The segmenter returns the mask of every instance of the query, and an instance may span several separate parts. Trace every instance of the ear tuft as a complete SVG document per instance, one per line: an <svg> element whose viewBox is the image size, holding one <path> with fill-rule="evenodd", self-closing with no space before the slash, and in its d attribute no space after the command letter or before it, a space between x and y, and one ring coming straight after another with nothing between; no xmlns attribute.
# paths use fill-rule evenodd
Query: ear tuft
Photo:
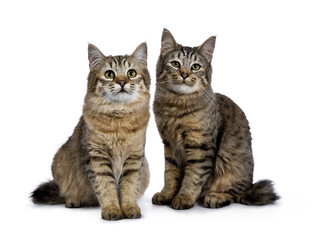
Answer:
<svg viewBox="0 0 320 240"><path fill-rule="evenodd" d="M212 56L215 46L216 38L217 37L213 36L209 38L198 48L198 51L205 57L208 62L211 62L212 58Z"/></svg>
<svg viewBox="0 0 320 240"><path fill-rule="evenodd" d="M147 46L146 42L144 42L140 44L131 55L134 58L140 62L146 65L147 63Z"/></svg>
<svg viewBox="0 0 320 240"><path fill-rule="evenodd" d="M162 35L161 44L161 55L164 55L171 51L175 49L178 45L170 31L164 28Z"/></svg>
<svg viewBox="0 0 320 240"><path fill-rule="evenodd" d="M88 55L90 70L92 71L96 69L100 64L105 57L101 51L95 46L93 44L89 44L88 47Z"/></svg>

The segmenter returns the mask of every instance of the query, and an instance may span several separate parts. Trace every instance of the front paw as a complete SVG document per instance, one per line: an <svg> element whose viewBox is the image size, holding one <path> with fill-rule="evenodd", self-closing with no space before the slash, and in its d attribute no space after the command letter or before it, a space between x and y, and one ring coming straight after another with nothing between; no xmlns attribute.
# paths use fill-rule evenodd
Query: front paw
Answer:
<svg viewBox="0 0 320 240"><path fill-rule="evenodd" d="M155 194L152 199L152 203L156 205L167 205L171 203L173 198L171 195L160 192L159 192Z"/></svg>
<svg viewBox="0 0 320 240"><path fill-rule="evenodd" d="M109 207L102 209L102 211L101 215L103 219L108 220L118 220L123 218L122 212L120 208L119 207L115 207L111 206L113 207Z"/></svg>
<svg viewBox="0 0 320 240"><path fill-rule="evenodd" d="M171 207L177 210L189 209L189 208L193 207L194 203L194 202L191 197L185 194L179 194L173 199Z"/></svg>
<svg viewBox="0 0 320 240"><path fill-rule="evenodd" d="M130 205L122 206L123 217L129 219L136 219L141 217L141 211L138 205L136 204L132 204Z"/></svg>

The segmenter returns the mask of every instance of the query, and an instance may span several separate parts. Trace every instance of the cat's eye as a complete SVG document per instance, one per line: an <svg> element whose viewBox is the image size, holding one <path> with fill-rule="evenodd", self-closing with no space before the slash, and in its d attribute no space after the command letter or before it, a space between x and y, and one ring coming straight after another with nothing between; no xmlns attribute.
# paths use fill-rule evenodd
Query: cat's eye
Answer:
<svg viewBox="0 0 320 240"><path fill-rule="evenodd" d="M174 68L180 68L180 63L177 61L172 61L171 64Z"/></svg>
<svg viewBox="0 0 320 240"><path fill-rule="evenodd" d="M202 67L198 64L194 64L191 66L192 70L196 71L200 69Z"/></svg>
<svg viewBox="0 0 320 240"><path fill-rule="evenodd" d="M127 76L130 78L132 78L136 77L137 73L135 70L131 69L127 72Z"/></svg>
<svg viewBox="0 0 320 240"><path fill-rule="evenodd" d="M106 70L105 77L108 79L113 79L115 76L114 72L110 70L108 70L107 72Z"/></svg>

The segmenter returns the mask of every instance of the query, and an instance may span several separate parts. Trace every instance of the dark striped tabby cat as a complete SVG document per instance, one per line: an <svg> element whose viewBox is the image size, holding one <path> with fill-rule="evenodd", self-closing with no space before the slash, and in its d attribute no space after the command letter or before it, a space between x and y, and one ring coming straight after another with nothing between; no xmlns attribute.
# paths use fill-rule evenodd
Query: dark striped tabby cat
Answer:
<svg viewBox="0 0 320 240"><path fill-rule="evenodd" d="M147 125L149 120L149 94L150 78L147 68L147 43L142 43L131 55L106 57L98 48L93 45L89 44L88 49L90 69L87 92L84 103L83 114L72 135L64 145L59 149L54 158L52 168L53 180L39 186L32 194L33 202L43 204L58 204L63 203L70 208L85 206L100 205L102 210L102 219L115 220L123 218L138 218L142 215L136 199L143 194L149 183L149 170L144 150Z"/></svg>
<svg viewBox="0 0 320 240"><path fill-rule="evenodd" d="M170 32L165 29L162 36L161 52L157 66L157 81L154 105L154 111L158 129L164 144L165 156L165 182L163 190L153 196L152 202L157 205L170 204L175 209L187 209L192 207L197 199L207 208L218 208L234 202L250 205L262 205L271 203L279 198L274 192L271 181L263 180L253 184L253 159L251 145L251 136L247 119L244 113L232 100L225 96L214 92L211 87L211 76L212 70L211 65L212 55L215 45L215 37L211 37L198 47L187 47L177 44Z"/></svg>

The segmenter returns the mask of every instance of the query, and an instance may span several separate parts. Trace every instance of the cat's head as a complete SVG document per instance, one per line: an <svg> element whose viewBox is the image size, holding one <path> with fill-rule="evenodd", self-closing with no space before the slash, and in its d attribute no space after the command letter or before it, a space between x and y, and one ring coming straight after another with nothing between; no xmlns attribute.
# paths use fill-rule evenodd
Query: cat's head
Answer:
<svg viewBox="0 0 320 240"><path fill-rule="evenodd" d="M147 68L147 47L146 43L141 43L131 55L115 56L106 56L95 46L89 43L88 50L88 54L90 70L88 86L88 92L105 102L110 103L127 103L134 102L139 98L148 93L150 85L150 77Z"/></svg>
<svg viewBox="0 0 320 240"><path fill-rule="evenodd" d="M161 52L157 67L157 83L161 85L168 90L180 94L191 94L197 92L204 91L211 82L211 76L212 70L211 65L212 55L215 45L215 37L211 37L198 47L186 47L177 43L171 33L165 28L162 35Z"/></svg>

